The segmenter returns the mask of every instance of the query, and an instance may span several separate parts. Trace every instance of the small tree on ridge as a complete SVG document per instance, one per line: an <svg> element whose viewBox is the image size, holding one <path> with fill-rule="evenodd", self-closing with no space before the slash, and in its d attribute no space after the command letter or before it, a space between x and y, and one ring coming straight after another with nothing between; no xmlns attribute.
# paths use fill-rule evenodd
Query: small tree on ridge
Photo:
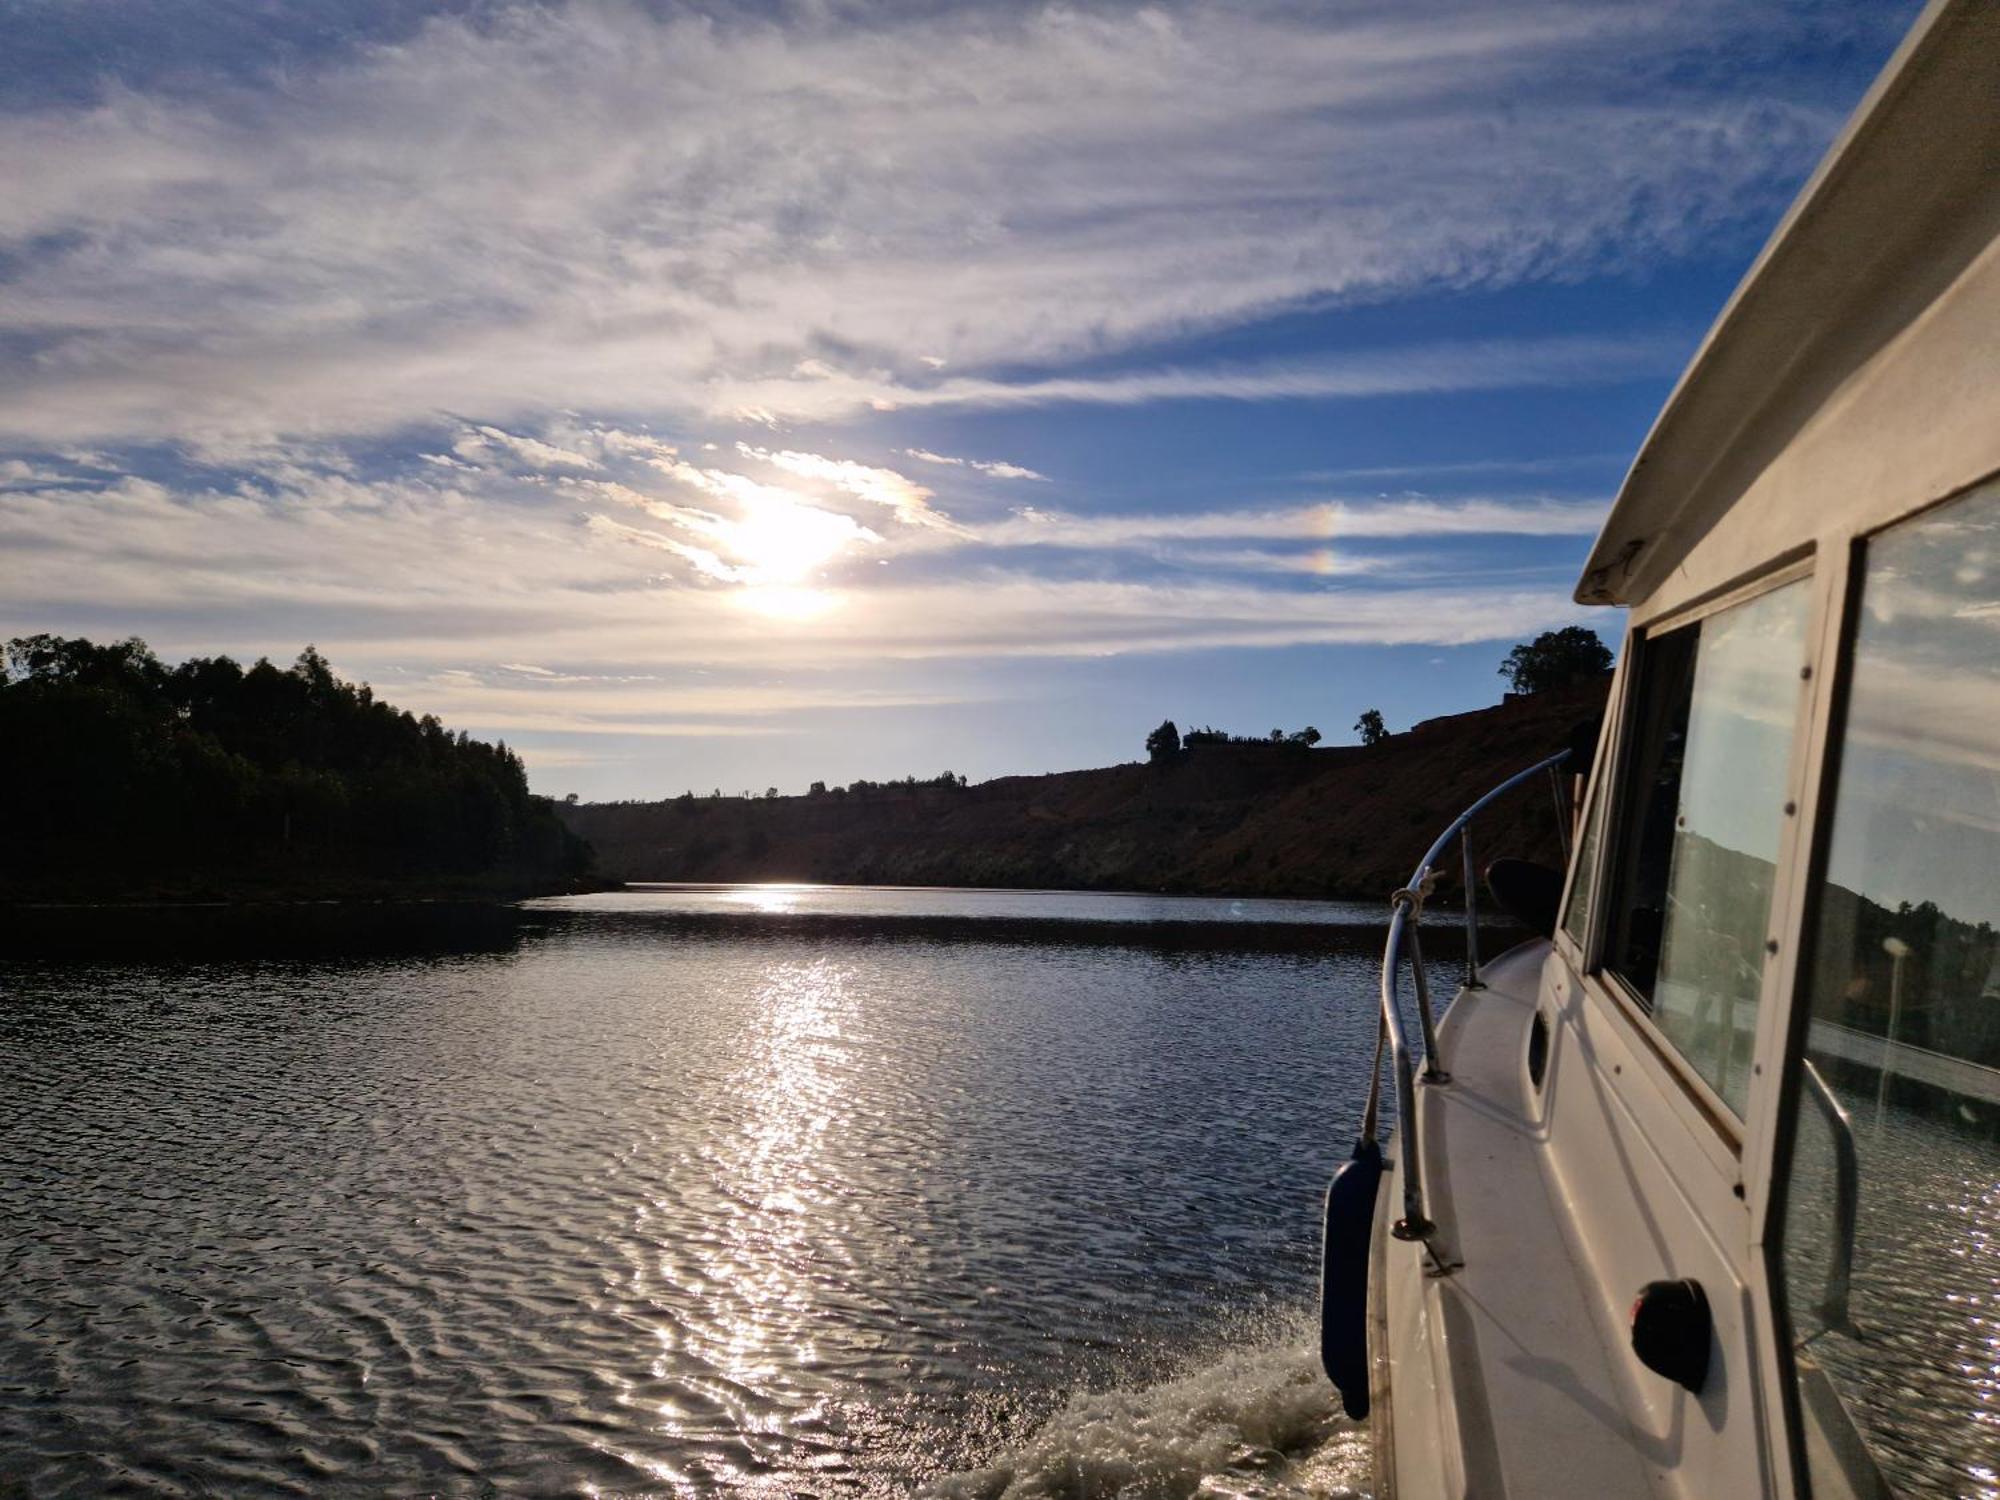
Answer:
<svg viewBox="0 0 2000 1500"><path fill-rule="evenodd" d="M1515 645L1499 670L1516 693L1531 694L1562 688L1573 683L1608 674L1613 668L1613 655L1594 631L1579 625L1539 634L1532 642Z"/></svg>

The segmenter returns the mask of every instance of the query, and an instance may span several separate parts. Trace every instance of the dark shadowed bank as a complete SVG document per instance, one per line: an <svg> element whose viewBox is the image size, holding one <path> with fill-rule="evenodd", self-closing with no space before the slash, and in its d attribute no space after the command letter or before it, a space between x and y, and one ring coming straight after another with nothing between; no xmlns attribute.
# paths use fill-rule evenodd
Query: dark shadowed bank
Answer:
<svg viewBox="0 0 2000 1500"><path fill-rule="evenodd" d="M1299 744L1202 744L1147 763L963 785L938 782L792 797L696 798L574 806L558 809L568 826L594 846L599 874L618 881L780 881L1156 891L1289 897L1385 897L1405 879L1438 829L1504 775L1564 747L1602 711L1607 683L1602 679L1435 720L1367 747L1312 748ZM1561 864L1556 800L1549 786L1525 788L1481 817L1479 859L1506 854Z"/></svg>
<svg viewBox="0 0 2000 1500"><path fill-rule="evenodd" d="M559 822L549 801L529 793L522 763L504 744L487 744L377 700L368 686L341 681L310 646L288 670L261 660L246 670L227 657L197 658L169 668L138 639L107 644L37 635L10 642L0 680L0 784L8 788L9 808L0 837L0 903L454 898L506 899L576 889L589 878L589 848Z"/></svg>

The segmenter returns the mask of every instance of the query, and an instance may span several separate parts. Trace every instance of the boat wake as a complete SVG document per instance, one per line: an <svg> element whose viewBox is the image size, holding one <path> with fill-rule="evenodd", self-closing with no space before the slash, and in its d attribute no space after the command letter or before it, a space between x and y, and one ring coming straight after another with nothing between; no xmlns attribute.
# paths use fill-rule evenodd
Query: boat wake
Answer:
<svg viewBox="0 0 2000 1500"><path fill-rule="evenodd" d="M1371 1493L1367 1429L1343 1417L1309 1335L1294 1328L1283 1341L1240 1350L1151 1387L1075 1395L1024 1444L995 1458L987 1466L937 1481L922 1493L939 1500L1181 1500L1363 1500Z"/></svg>

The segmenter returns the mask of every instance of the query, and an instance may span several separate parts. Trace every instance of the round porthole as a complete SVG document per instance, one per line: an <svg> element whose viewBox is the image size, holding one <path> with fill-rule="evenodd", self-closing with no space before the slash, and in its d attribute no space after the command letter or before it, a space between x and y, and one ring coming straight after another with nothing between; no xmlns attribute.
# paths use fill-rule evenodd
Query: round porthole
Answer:
<svg viewBox="0 0 2000 1500"><path fill-rule="evenodd" d="M1527 1054L1527 1067L1532 1086L1538 1093L1543 1084L1547 1068L1549 1044L1549 1027L1545 1015L1538 1010L1533 1017L1528 1039Z"/></svg>

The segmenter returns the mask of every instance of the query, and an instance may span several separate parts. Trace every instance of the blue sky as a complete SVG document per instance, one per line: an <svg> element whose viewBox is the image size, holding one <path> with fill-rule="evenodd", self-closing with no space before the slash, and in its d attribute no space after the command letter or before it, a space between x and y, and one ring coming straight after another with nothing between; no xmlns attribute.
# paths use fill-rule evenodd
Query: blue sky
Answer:
<svg viewBox="0 0 2000 1500"><path fill-rule="evenodd" d="M143 634L161 653L291 657L309 640L391 700L521 748L538 790L616 798L957 770L975 777L1130 760L1162 716L1253 732L1313 724L1338 741L1368 706L1395 727L1495 700L1510 643L1579 619L1569 588L1626 463L1713 315L1914 14L1912 4L1003 6L266 5L0 4L0 633Z"/></svg>

